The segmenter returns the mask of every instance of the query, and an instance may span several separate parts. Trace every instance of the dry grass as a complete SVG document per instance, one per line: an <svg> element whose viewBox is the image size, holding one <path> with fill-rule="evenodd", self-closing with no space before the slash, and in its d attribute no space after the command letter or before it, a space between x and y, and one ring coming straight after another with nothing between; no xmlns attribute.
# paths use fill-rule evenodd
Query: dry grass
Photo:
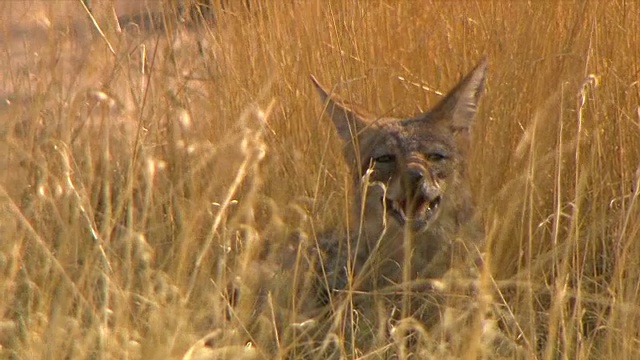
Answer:
<svg viewBox="0 0 640 360"><path fill-rule="evenodd" d="M289 233L312 240L320 229L346 225L350 183L331 124L324 118L307 76L312 73L325 83L338 84L340 93L381 113L408 115L427 108L485 53L490 59L489 83L477 122L471 170L479 213L484 221L493 278L500 291L497 300L514 319L505 331L526 350L526 357L545 359L640 359L640 209L637 184L640 173L640 9L636 2L560 1L532 2L401 2L340 0L263 2L247 10L237 2L223 10L216 7L216 21L186 26L175 20L175 9L155 2L156 18L168 22L164 28L131 27L120 33L108 2L93 9L102 37L79 2L2 2L2 53L0 128L0 288L0 357L20 359L94 358L135 359L181 358L197 340L212 331L207 341L210 358L300 357L313 346L298 350L309 340L297 315L298 298L259 293L265 279L287 283L283 270L299 263L279 264L281 254L296 254ZM386 344L361 345L340 332L315 341L333 345L344 358L384 356ZM234 284L244 296L235 300L227 285ZM274 323L295 323L294 330L283 330Z"/></svg>

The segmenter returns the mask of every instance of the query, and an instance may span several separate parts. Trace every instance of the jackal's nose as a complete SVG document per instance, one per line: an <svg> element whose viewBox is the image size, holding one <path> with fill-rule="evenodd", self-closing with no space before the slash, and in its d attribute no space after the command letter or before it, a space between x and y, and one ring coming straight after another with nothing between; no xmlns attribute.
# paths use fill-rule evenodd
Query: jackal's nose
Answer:
<svg viewBox="0 0 640 360"><path fill-rule="evenodd" d="M406 164L406 168L401 175L401 179L397 179L385 197L383 203L386 207L387 213L397 220L401 225L410 222L415 229L422 229L436 214L440 206L441 200L441 192L438 184L434 176L430 173L428 168L418 163L410 163Z"/></svg>
<svg viewBox="0 0 640 360"><path fill-rule="evenodd" d="M416 184L422 181L424 177L424 173L422 169L418 167L413 167L408 169L406 176L407 176L407 180L412 184Z"/></svg>
<svg viewBox="0 0 640 360"><path fill-rule="evenodd" d="M440 197L440 189L433 177L429 175L428 170L418 164L413 164L408 166L405 175L405 189L407 198L413 200L413 206L420 207L423 203L432 201Z"/></svg>

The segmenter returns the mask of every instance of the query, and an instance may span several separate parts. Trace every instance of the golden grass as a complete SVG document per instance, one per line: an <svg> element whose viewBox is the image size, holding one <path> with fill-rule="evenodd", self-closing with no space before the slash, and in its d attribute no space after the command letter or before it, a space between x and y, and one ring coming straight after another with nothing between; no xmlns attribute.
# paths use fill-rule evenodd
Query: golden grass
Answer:
<svg viewBox="0 0 640 360"><path fill-rule="evenodd" d="M640 215L638 196L640 153L640 10L637 3L587 1L501 2L307 0L254 4L248 11L238 1L222 10L216 3L216 21L186 27L175 20L175 8L156 3L154 11L168 23L162 30L134 27L120 33L109 4L93 9L102 37L79 2L5 2L0 5L3 68L0 113L0 291L0 357L18 359L59 358L180 359L197 340L211 331L209 356L299 357L295 346L309 340L276 328L279 299L258 292L265 279L280 275L278 254L292 252L287 233L312 238L320 229L348 224L349 180L331 124L320 116L321 110L308 78L311 73L343 94L381 114L408 115L426 109L485 53L490 59L489 81L477 121L471 171L480 217L485 223L491 268L505 312L513 314L512 336L532 359L640 359ZM344 336L326 337L344 357L384 354L385 344L360 348ZM247 294L231 308L230 282ZM286 321L296 324L297 299L285 299L291 310ZM267 303L256 313L254 300Z"/></svg>

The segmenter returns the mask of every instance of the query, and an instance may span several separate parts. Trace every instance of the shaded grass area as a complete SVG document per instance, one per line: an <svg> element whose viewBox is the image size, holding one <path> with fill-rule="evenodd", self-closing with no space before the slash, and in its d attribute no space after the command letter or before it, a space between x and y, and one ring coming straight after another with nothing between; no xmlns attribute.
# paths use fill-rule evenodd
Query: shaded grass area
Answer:
<svg viewBox="0 0 640 360"><path fill-rule="evenodd" d="M470 169L479 215L485 225L492 278L497 287L496 301L514 318L508 332L532 358L637 359L640 340L638 165L640 161L640 29L636 2L406 2L306 1L256 4L212 4L216 19L177 19L175 2L148 10L165 25L118 26L110 5L94 7L95 25L79 3L7 2L0 5L3 19L27 18L19 24L3 20L3 62L0 113L0 256L0 345L3 358L181 358L195 342L210 332L208 352L227 357L324 357L312 349L332 344L343 357L384 356L388 344L360 342L344 330L319 339L310 336L300 312L305 301L290 276L306 277L297 254L300 243L313 240L322 229L347 227L351 189L336 135L320 109L308 77L311 73L343 95L382 114L402 116L425 110L485 53L490 60L489 81L477 121ZM265 281L275 282L280 290L264 294ZM148 16L145 11L126 14L130 20ZM276 323L294 324L294 330L282 330Z"/></svg>

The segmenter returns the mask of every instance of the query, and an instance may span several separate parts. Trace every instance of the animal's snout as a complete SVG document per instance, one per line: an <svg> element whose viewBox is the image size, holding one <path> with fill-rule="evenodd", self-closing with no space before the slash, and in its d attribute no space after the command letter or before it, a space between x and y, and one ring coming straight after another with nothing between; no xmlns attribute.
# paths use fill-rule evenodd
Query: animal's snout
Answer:
<svg viewBox="0 0 640 360"><path fill-rule="evenodd" d="M414 186L420 184L423 180L425 176L425 170L422 166L418 165L410 165L405 175L407 181L409 185Z"/></svg>
<svg viewBox="0 0 640 360"><path fill-rule="evenodd" d="M427 201L431 201L437 198L441 195L440 187L434 176L431 175L426 167L418 163L407 164L407 169L405 173L405 190L408 199L413 199L419 203Z"/></svg>

